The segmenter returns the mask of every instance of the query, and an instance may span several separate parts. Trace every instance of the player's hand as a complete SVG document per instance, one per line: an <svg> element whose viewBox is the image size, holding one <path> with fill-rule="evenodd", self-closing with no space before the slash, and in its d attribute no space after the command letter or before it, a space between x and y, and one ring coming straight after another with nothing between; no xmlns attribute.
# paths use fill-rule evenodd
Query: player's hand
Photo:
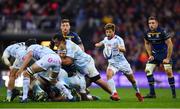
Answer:
<svg viewBox="0 0 180 109"><path fill-rule="evenodd" d="M167 64L171 61L170 60L166 58L166 59L163 60L163 64Z"/></svg>
<svg viewBox="0 0 180 109"><path fill-rule="evenodd" d="M11 66L9 66L9 69L12 70L14 68Z"/></svg>
<svg viewBox="0 0 180 109"><path fill-rule="evenodd" d="M23 71L23 69L19 69L16 74L15 76L17 79L19 75L20 76Z"/></svg>
<svg viewBox="0 0 180 109"><path fill-rule="evenodd" d="M96 42L95 47L99 47L99 43L97 43Z"/></svg>
<svg viewBox="0 0 180 109"><path fill-rule="evenodd" d="M154 56L149 56L148 60L150 61L154 60Z"/></svg>

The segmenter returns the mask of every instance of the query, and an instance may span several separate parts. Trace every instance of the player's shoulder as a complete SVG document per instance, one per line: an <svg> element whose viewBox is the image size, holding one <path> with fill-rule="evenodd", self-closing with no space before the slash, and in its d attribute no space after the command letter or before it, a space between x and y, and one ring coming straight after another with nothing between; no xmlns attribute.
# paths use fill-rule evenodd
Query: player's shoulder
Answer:
<svg viewBox="0 0 180 109"><path fill-rule="evenodd" d="M69 35L76 37L80 37L79 36L76 32L70 31Z"/></svg>
<svg viewBox="0 0 180 109"><path fill-rule="evenodd" d="M69 44L74 45L75 43L74 42L70 40L66 40L66 42L69 46Z"/></svg>
<svg viewBox="0 0 180 109"><path fill-rule="evenodd" d="M15 44L11 44L6 47L6 49L10 49L13 48L18 47L18 43L13 43Z"/></svg>
<svg viewBox="0 0 180 109"><path fill-rule="evenodd" d="M122 39L119 35L115 35L114 38L117 39Z"/></svg>
<svg viewBox="0 0 180 109"><path fill-rule="evenodd" d="M116 35L115 34L114 39L119 41L123 41L122 37L118 36L120 35Z"/></svg>

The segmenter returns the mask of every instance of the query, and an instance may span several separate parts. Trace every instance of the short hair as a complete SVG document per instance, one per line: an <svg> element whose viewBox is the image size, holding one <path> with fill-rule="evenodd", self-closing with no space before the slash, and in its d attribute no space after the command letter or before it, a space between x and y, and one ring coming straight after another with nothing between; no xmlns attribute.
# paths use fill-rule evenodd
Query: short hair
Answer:
<svg viewBox="0 0 180 109"><path fill-rule="evenodd" d="M105 30L112 29L114 32L115 30L115 24L111 23L107 23L104 27Z"/></svg>
<svg viewBox="0 0 180 109"><path fill-rule="evenodd" d="M37 43L36 39L27 39L29 40L25 41L25 45L28 47L34 44L38 44Z"/></svg>
<svg viewBox="0 0 180 109"><path fill-rule="evenodd" d="M148 18L148 22L150 20L154 20L158 21L158 20L155 16L151 16Z"/></svg>
<svg viewBox="0 0 180 109"><path fill-rule="evenodd" d="M68 19L63 19L62 18L61 23L70 23L70 20Z"/></svg>

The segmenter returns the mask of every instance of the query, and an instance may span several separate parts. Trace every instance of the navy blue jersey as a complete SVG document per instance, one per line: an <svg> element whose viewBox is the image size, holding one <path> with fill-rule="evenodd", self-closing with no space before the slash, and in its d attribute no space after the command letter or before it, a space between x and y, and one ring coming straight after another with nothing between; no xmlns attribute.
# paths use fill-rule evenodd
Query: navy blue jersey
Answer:
<svg viewBox="0 0 180 109"><path fill-rule="evenodd" d="M165 30L161 28L157 28L157 30L155 31L148 30L147 33L146 33L144 38L149 42L151 43L152 47L152 51L154 52L158 52L164 50L166 51L167 50L167 46L165 42L167 39L171 37L169 32L168 32Z"/></svg>
<svg viewBox="0 0 180 109"><path fill-rule="evenodd" d="M73 32L69 32L67 35L66 37L65 35L66 39L68 39L72 41L77 44L77 45L82 44L81 38L79 37L77 33Z"/></svg>
<svg viewBox="0 0 180 109"><path fill-rule="evenodd" d="M159 27L154 31L148 30L145 35L144 38L151 44L152 48L152 55L154 56L156 63L162 63L163 59L165 59L167 55L167 44L165 42L167 39L171 37L169 32L168 32L164 29Z"/></svg>

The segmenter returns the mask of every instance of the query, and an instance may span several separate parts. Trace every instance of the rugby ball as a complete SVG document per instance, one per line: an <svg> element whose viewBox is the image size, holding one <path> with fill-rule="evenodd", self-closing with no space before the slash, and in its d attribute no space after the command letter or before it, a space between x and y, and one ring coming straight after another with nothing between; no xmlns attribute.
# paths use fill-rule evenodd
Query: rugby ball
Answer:
<svg viewBox="0 0 180 109"><path fill-rule="evenodd" d="M112 57L112 51L110 47L105 47L103 50L103 54L106 60L107 59L111 59Z"/></svg>

